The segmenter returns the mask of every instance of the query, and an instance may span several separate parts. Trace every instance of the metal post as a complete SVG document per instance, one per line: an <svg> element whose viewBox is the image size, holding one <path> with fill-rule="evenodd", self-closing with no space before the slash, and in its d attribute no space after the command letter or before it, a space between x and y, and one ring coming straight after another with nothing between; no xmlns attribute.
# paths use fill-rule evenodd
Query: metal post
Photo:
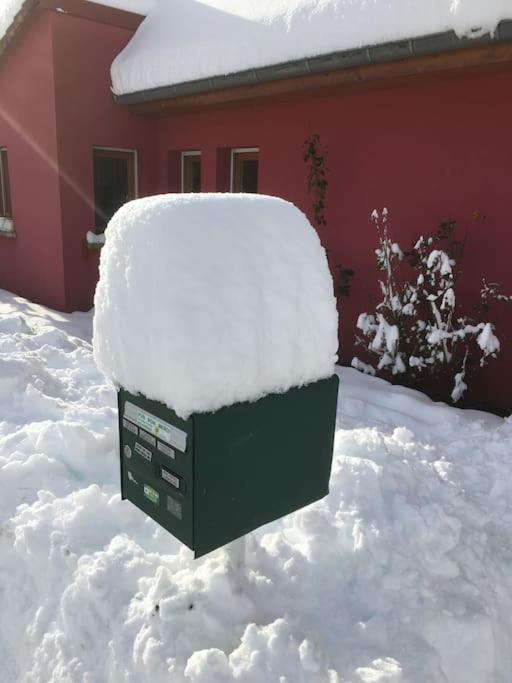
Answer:
<svg viewBox="0 0 512 683"><path fill-rule="evenodd" d="M225 549L230 567L237 572L241 572L245 569L246 559L246 538L244 536L231 542L225 546Z"/></svg>
<svg viewBox="0 0 512 683"><path fill-rule="evenodd" d="M229 571L233 579L235 593L242 593L243 589L243 584L246 577L246 537L244 536L231 542L225 546L225 550Z"/></svg>

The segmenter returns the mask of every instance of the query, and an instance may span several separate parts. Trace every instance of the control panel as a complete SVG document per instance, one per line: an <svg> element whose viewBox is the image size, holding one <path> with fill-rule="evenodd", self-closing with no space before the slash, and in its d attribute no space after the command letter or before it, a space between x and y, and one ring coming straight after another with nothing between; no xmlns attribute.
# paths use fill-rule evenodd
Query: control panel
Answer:
<svg viewBox="0 0 512 683"><path fill-rule="evenodd" d="M192 538L193 472L191 424L184 421L160 404L120 389L119 402L122 494L185 543L191 543Z"/></svg>

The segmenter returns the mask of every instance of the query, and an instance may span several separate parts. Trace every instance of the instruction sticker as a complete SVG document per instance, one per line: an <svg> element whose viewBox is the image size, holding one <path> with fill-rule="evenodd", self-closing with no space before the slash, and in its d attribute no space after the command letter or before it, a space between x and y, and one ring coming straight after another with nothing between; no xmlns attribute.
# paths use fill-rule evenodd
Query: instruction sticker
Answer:
<svg viewBox="0 0 512 683"><path fill-rule="evenodd" d="M156 446L156 438L143 430L140 430L140 434L139 435L141 439L145 441L149 444L153 446L153 447Z"/></svg>
<svg viewBox="0 0 512 683"><path fill-rule="evenodd" d="M124 407L124 417L131 421L154 436L183 452L186 451L187 436L186 432L175 427L163 420L134 405L131 401L126 401Z"/></svg>
<svg viewBox="0 0 512 683"><path fill-rule="evenodd" d="M157 443L157 449L161 452L167 456L172 459L176 459L176 455L174 450L165 444L159 441Z"/></svg>
<svg viewBox="0 0 512 683"><path fill-rule="evenodd" d="M161 470L161 475L164 480L169 483L173 486L178 489L180 488L180 478L163 468Z"/></svg>
<svg viewBox="0 0 512 683"><path fill-rule="evenodd" d="M136 435L138 435L138 430L137 426L125 418L123 418L123 424L124 428Z"/></svg>
<svg viewBox="0 0 512 683"><path fill-rule="evenodd" d="M149 462L153 461L152 460L152 452L137 442L135 444L135 452L139 454L139 455Z"/></svg>
<svg viewBox="0 0 512 683"><path fill-rule="evenodd" d="M154 489L150 486L146 484L144 484L144 496L151 502L156 505L160 504L159 503L159 493Z"/></svg>

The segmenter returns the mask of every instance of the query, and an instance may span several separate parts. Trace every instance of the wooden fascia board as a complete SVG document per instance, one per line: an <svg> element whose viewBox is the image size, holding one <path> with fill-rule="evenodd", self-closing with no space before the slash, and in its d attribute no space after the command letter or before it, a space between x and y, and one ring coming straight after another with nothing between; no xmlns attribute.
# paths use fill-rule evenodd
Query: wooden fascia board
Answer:
<svg viewBox="0 0 512 683"><path fill-rule="evenodd" d="M512 65L512 42L498 42L469 48L388 62L369 64L342 69L244 86L234 87L142 103L125 105L133 112L151 115L169 115L186 111L195 111L237 105L264 99L280 99L315 91L329 92L347 88L369 87L386 81L404 79L412 77L454 71L479 71L487 69Z"/></svg>

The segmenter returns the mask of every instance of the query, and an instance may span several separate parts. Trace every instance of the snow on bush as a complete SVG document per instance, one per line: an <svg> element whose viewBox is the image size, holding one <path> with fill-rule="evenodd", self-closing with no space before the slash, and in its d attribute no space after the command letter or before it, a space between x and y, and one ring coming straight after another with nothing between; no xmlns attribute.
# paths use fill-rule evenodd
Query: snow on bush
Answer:
<svg viewBox="0 0 512 683"><path fill-rule="evenodd" d="M167 404L183 417L195 412L212 411L235 402L255 400L270 392L280 392L333 375L337 349L337 317L336 304L325 252L314 229L300 210L282 199L255 195L211 194L154 196L129 203L120 209L109 224L100 264L100 278L95 297L94 352L99 368L117 384Z"/></svg>
<svg viewBox="0 0 512 683"><path fill-rule="evenodd" d="M245 575L234 577L223 549L195 562L191 552L119 495L116 394L95 366L89 341L80 337L90 324L90 316L56 314L0 290L0 678L3 683L148 683L347 683L509 683L512 666L511 482L512 422L474 411L462 411L432 402L419 393L343 368L330 496L249 535Z"/></svg>
<svg viewBox="0 0 512 683"><path fill-rule="evenodd" d="M371 217L378 231L379 247L376 251L377 263L384 277L379 282L383 299L377 306L374 313L361 313L356 326L363 334L356 338L358 343L366 348L369 361L365 363L356 356L352 361L352 367L369 374L388 373L394 376L403 375L418 382L425 377L450 377L452 383L451 395L452 402L459 402L467 389L467 380L476 367L483 367L500 352L500 342L496 336L493 323L488 321L476 322L458 311L456 297L457 264L454 255L458 244L452 241L451 254L439 247L451 237L454 223L444 223L433 237L420 237L411 250L404 254L399 245L390 239L388 227L388 213L385 208L381 214L374 210ZM490 300L510 301L511 297L500 294L497 284L489 285L484 281L482 289L482 301L487 308Z"/></svg>
<svg viewBox="0 0 512 683"><path fill-rule="evenodd" d="M261 0L254 2L247 0L162 0L156 3L129 43L112 64L112 79L114 91L121 94L256 68L308 57L452 30L460 36L477 37L488 31L493 33L501 19L512 18L511 0L429 0L425 2L406 0Z"/></svg>

